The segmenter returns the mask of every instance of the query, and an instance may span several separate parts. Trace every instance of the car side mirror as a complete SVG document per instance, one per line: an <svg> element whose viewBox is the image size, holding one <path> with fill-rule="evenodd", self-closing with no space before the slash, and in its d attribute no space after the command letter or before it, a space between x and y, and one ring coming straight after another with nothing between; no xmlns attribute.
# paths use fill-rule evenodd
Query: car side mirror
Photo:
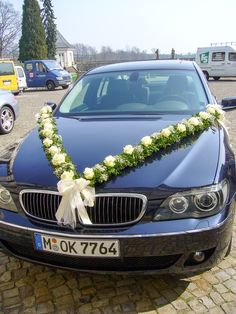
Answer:
<svg viewBox="0 0 236 314"><path fill-rule="evenodd" d="M45 105L47 105L51 107L53 111L57 108L57 104L52 102L46 102Z"/></svg>
<svg viewBox="0 0 236 314"><path fill-rule="evenodd" d="M236 96L231 96L233 97L227 97L222 99L221 104L223 110L229 110L236 109Z"/></svg>

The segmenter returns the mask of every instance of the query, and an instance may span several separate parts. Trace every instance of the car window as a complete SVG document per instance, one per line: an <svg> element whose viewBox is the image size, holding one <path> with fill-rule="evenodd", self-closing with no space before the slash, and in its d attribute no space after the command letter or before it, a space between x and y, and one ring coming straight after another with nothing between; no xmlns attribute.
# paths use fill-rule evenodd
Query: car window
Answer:
<svg viewBox="0 0 236 314"><path fill-rule="evenodd" d="M54 60L45 60L44 62L46 66L49 70L63 70L63 68Z"/></svg>
<svg viewBox="0 0 236 314"><path fill-rule="evenodd" d="M0 74L1 76L8 75L14 75L14 68L12 63L11 62L7 63L9 62L1 62L0 65Z"/></svg>
<svg viewBox="0 0 236 314"><path fill-rule="evenodd" d="M212 55L212 61L215 62L225 61L225 52L213 52Z"/></svg>
<svg viewBox="0 0 236 314"><path fill-rule="evenodd" d="M41 72L45 73L46 72L46 68L42 62L36 62L36 70L37 72Z"/></svg>
<svg viewBox="0 0 236 314"><path fill-rule="evenodd" d="M147 113L151 114L166 113L177 113L181 112L192 113L204 109L208 102L204 88L199 77L195 71L171 70L146 70L142 71L111 72L84 76L74 87L61 104L59 111L63 114L100 114L113 113L117 114L132 113Z"/></svg>
<svg viewBox="0 0 236 314"><path fill-rule="evenodd" d="M31 63L27 63L26 66L26 71L32 71L33 69L33 64Z"/></svg>
<svg viewBox="0 0 236 314"><path fill-rule="evenodd" d="M229 61L236 61L236 53L231 53L233 52L229 53Z"/></svg>
<svg viewBox="0 0 236 314"><path fill-rule="evenodd" d="M22 78L23 77L24 77L23 69L21 68L17 68L18 77Z"/></svg>

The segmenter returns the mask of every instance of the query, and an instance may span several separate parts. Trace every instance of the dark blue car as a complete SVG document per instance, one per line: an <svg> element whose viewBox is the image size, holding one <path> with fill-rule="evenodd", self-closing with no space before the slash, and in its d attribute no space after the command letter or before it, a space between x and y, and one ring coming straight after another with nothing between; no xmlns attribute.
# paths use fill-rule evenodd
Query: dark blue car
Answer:
<svg viewBox="0 0 236 314"><path fill-rule="evenodd" d="M230 252L234 217L235 173L235 159L229 144L227 134L221 122L213 121L211 115L207 113L207 104L216 104L201 71L194 62L170 61L145 61L110 65L91 70L78 81L57 107L50 103L55 121L52 128L35 129L14 149L5 152L0 161L0 246L5 252L26 260L52 266L82 271L185 273L204 271L213 267ZM74 225L66 224L65 220L58 220L58 209L61 203L64 211L69 204L62 202L62 196L57 189L58 177L67 180L70 173L81 173L94 183L97 174L96 197L92 207L85 204L86 195L82 195L85 211L74 210ZM133 166L134 159L126 157L141 140L141 144L134 149L140 149L140 156L136 153L137 165ZM160 149L152 150L149 141L159 137L162 133ZM113 166L118 160L121 164L130 160L132 167L123 167L119 174ZM178 132L173 131L171 145L164 137L168 138L172 129L187 134L184 125L190 129L187 136L180 137ZM41 111L41 118L48 124L52 119L49 114L50 110L46 109ZM58 147L52 148L52 137L63 149L57 154ZM205 118L213 123L200 132ZM201 111L202 120L196 118ZM140 162L144 150L146 157ZM191 132L191 128L196 127L197 132ZM57 133L53 138L52 131Z"/></svg>

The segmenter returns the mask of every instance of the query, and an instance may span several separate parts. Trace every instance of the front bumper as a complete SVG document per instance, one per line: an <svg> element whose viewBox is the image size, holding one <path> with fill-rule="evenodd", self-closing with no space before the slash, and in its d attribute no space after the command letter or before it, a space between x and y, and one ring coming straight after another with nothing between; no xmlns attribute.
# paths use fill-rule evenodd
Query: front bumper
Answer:
<svg viewBox="0 0 236 314"><path fill-rule="evenodd" d="M61 81L56 81L57 88L59 86L67 86L71 84L73 82L70 80L59 80Z"/></svg>
<svg viewBox="0 0 236 314"><path fill-rule="evenodd" d="M144 273L166 273L177 274L204 271L213 267L224 257L231 239L234 219L234 201L229 208L227 217L222 221L221 213L203 220L194 219L197 228L190 230L184 230L183 225L193 224L193 219L189 219L167 222L173 225L173 232L165 231L165 222L146 222L138 224L127 229L118 230L116 229L102 232L97 229L77 231L56 226L55 227L32 223L26 217L8 211L0 210L0 245L4 251L15 256L29 261L72 270L107 273L112 272L127 273L131 272ZM110 239L119 240L120 245L121 257L117 258L103 257L82 257L62 255L41 251L36 251L34 247L34 233L38 233L74 239ZM203 251L205 254L205 260L199 263L195 263L191 258L192 254L197 251Z"/></svg>

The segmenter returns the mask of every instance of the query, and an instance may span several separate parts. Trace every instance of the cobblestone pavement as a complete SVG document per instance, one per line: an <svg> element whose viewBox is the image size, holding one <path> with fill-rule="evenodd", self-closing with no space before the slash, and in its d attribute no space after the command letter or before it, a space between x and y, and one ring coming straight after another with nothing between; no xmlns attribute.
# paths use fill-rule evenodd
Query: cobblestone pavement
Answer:
<svg viewBox="0 0 236 314"><path fill-rule="evenodd" d="M234 230L234 239L231 254L216 267L206 273L189 278L181 279L169 276L129 276L80 274L27 263L0 253L0 314L7 313L15 314L22 313L35 313L39 314L54 313L91 313L95 314L126 313L144 313L148 314L161 313L169 314L176 313L210 313L214 314L227 313L236 313L236 224ZM60 90L53 92L36 92L28 93L18 98L21 108L21 116L17 122L13 133L0 138L0 149L21 136L34 126L34 115L46 99L58 102L65 92ZM209 82L210 87L219 100L224 96L236 94L236 80L229 81ZM234 148L236 148L236 112L231 112L227 116L229 129Z"/></svg>

